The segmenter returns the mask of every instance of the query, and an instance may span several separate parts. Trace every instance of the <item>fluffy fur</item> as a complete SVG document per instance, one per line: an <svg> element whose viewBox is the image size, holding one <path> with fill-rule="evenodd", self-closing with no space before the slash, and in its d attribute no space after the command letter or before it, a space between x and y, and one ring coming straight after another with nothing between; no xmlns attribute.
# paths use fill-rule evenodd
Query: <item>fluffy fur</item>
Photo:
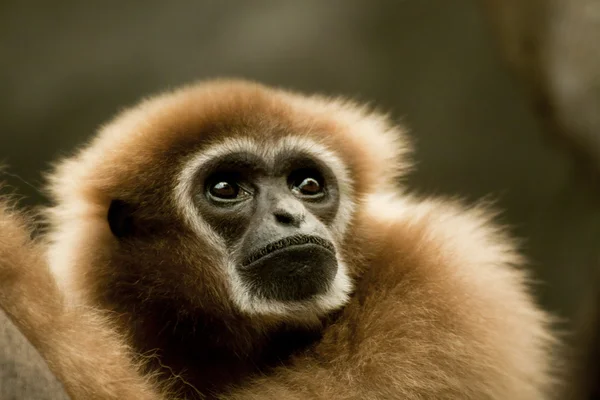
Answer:
<svg viewBox="0 0 600 400"><path fill-rule="evenodd" d="M144 375L140 374L142 361L126 344L122 334L118 333L106 313L91 307L66 307L63 294L58 289L44 259L44 243L31 239L30 218L22 212L16 211L5 198L0 201L0 306L42 355L55 375L61 380L71 399L90 399L159 400L169 387L168 381L159 386L152 374Z"/></svg>
<svg viewBox="0 0 600 400"><path fill-rule="evenodd" d="M403 194L397 183L408 166L406 137L384 117L345 100L310 97L242 81L215 81L194 85L149 99L118 116L75 156L60 163L49 181L55 204L47 213L50 229L42 244L29 241L18 216L4 209L0 221L16 234L0 233L0 303L43 354L74 399L111 399L118 387L135 398L161 396L154 382L172 384L173 391L189 397L231 399L548 399L553 387L551 350L554 344L547 315L536 306L528 291L523 262L508 237L491 222L491 213L482 207L468 207L446 199L419 199ZM224 246L196 217L185 199L190 166L212 151L226 151L228 145L253 148L262 152L295 144L310 147L316 156L333 165L344 192L333 236L347 282L336 292L342 300L305 308L301 316L291 310L251 313L239 306L234 282L228 277ZM135 216L146 224L148 232L124 245L112 236L105 218L111 199L125 199L141 206ZM139 354L154 354L139 371Z"/></svg>

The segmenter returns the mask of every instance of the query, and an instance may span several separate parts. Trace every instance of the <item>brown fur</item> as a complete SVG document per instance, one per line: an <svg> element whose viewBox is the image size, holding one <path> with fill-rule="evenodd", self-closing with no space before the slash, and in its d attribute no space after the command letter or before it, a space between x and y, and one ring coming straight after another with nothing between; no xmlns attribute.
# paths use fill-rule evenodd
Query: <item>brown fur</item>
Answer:
<svg viewBox="0 0 600 400"><path fill-rule="evenodd" d="M6 200L0 202L0 306L44 357L50 368L63 383L69 395L74 399L128 399L150 400L163 398L152 375L142 376L139 371L140 363L133 361L137 358L124 342L105 313L91 308L69 308L65 305L63 295L57 288L45 262L43 244L32 239L27 216L12 209Z"/></svg>
<svg viewBox="0 0 600 400"><path fill-rule="evenodd" d="M553 340L546 315L535 306L527 290L525 272L513 266L523 264L507 237L490 222L490 213L481 208L468 208L448 200L418 200L402 194L396 183L407 166L405 138L384 118L345 101L303 96L241 81L219 81L192 86L148 100L107 124L89 146L59 165L50 182L56 206L50 209L49 257L54 274L67 302L48 306L0 281L0 297L14 319L31 310L65 319L51 332L43 318L33 317L21 327L45 355L74 398L84 399L90 391L123 384L132 392L153 393L152 384L138 376L125 337L138 354L157 353L146 365L148 371L161 371L161 380L169 381L172 373L178 376L174 387L187 395L240 399L545 399L553 386L550 368ZM174 180L189 156L226 137L251 137L267 148L286 135L311 138L337 154L346 165L353 183L352 201L358 206L339 244L356 289L346 308L308 324L250 316L238 312L228 297L226 280L218 264L218 252L195 234L173 204ZM0 274L11 272L25 289L37 290L42 281L57 298L63 296L51 283L35 246L7 243L0 248ZM146 226L142 236L124 246L112 236L105 220L108 206L115 197L141 205L135 216ZM81 358L69 369L54 352L59 348L66 359L73 353ZM115 312L114 316L76 311L82 306ZM21 258L35 257L33 273ZM8 214L0 220L19 229ZM96 398L113 398L104 393Z"/></svg>

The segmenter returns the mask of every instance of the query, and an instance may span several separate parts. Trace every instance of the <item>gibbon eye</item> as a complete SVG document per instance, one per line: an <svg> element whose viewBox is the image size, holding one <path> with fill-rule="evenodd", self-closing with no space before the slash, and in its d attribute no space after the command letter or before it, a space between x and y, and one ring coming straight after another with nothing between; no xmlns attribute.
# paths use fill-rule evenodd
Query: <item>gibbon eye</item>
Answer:
<svg viewBox="0 0 600 400"><path fill-rule="evenodd" d="M321 187L319 183L316 179L310 177L305 179L298 185L298 189L302 194L309 195L313 195L317 194L321 191Z"/></svg>
<svg viewBox="0 0 600 400"><path fill-rule="evenodd" d="M240 189L238 185L227 182L223 181L224 182L219 182L211 186L210 191L211 195L218 198L227 199L232 199L237 197Z"/></svg>
<svg viewBox="0 0 600 400"><path fill-rule="evenodd" d="M292 192L297 195L304 197L318 198L324 195L323 179L319 173L315 171L299 171L290 175L290 184Z"/></svg>
<svg viewBox="0 0 600 400"><path fill-rule="evenodd" d="M233 179L217 179L210 184L207 191L207 196L216 203L233 203L241 201L245 199L251 195L250 191L246 189Z"/></svg>

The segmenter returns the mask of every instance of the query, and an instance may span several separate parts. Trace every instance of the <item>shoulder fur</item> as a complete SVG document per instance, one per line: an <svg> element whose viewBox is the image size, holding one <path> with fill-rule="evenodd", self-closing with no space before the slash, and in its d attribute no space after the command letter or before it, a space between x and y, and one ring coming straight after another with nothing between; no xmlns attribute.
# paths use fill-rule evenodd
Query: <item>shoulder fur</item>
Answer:
<svg viewBox="0 0 600 400"><path fill-rule="evenodd" d="M552 319L536 305L528 289L528 276L522 268L523 260L506 234L491 221L495 212L482 205L467 207L457 201L445 199L419 200L393 194L381 194L368 197L358 218L362 229L370 235L361 235L364 251L370 265L361 278L352 301L347 305L339 322L328 329L315 354L299 355L292 367L279 368L272 376L256 378L250 385L221 398L229 400L299 400L307 398L330 399L390 399L523 400L555 398L561 383L557 372L562 366L555 357L558 344L551 332Z"/></svg>
<svg viewBox="0 0 600 400"><path fill-rule="evenodd" d="M532 282L525 267L526 261L517 250L518 246L502 227L493 221L498 213L485 203L468 206L458 200L446 199L419 199L391 194L381 194L369 197L365 208L368 221L384 228L383 240L380 244L383 254L379 261L394 267L393 271L385 268L378 271L378 281L398 284L398 273L412 285L406 296L413 297L412 307L419 309L419 304L428 315L438 319L429 323L424 321L421 334L417 328L415 334L426 338L430 332L438 336L430 342L423 340L427 346L434 346L435 350L421 360L433 371L445 356L457 371L461 369L459 358L469 363L468 369L482 375L473 376L466 387L457 387L458 398L472 398L487 392L492 399L551 399L560 383L559 343L552 332L553 319L538 306L530 290ZM392 292L400 287L389 287Z"/></svg>

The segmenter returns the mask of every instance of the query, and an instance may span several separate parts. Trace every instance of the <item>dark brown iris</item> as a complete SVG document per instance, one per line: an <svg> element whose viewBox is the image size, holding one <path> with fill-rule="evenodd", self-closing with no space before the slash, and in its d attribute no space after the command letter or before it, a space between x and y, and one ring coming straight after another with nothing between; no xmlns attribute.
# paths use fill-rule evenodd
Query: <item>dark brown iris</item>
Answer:
<svg viewBox="0 0 600 400"><path fill-rule="evenodd" d="M305 195L309 195L310 196L318 194L321 192L321 186L319 182L315 179L311 177L308 177L303 180L297 187L300 192Z"/></svg>
<svg viewBox="0 0 600 400"><path fill-rule="evenodd" d="M233 199L237 197L239 193L239 187L238 185L223 181L215 184L210 188L210 192L212 196L219 198L226 199Z"/></svg>
<svg viewBox="0 0 600 400"><path fill-rule="evenodd" d="M293 193L300 197L311 199L321 198L324 194L324 187L322 175L318 171L311 169L296 170L290 175L289 179L290 187Z"/></svg>

